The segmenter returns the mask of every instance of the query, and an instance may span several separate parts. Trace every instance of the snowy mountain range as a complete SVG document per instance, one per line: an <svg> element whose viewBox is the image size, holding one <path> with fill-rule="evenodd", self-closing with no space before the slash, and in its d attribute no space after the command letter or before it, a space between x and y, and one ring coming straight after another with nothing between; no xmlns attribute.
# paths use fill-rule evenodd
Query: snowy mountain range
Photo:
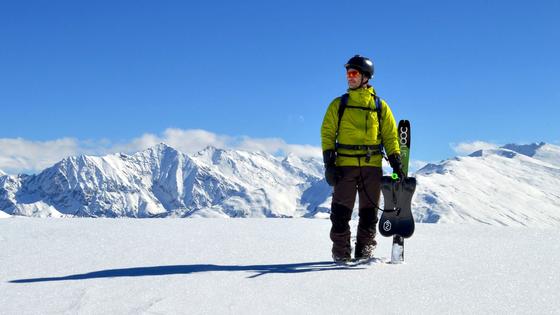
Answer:
<svg viewBox="0 0 560 315"><path fill-rule="evenodd" d="M79 216L96 217L328 217L331 189L324 181L322 161L315 159L302 159L295 156L277 157L261 152L250 152L218 149L211 147L192 155L184 154L165 144L161 144L133 155L115 154L101 157L89 156L69 157L36 175L0 176L0 216L15 215L43 217ZM528 145L508 145L495 149L477 151L466 157L458 157L425 166L416 173L418 185L413 204L416 220L420 222L439 223L482 223L496 225L560 225L560 147L548 144L541 143Z"/></svg>
<svg viewBox="0 0 560 315"><path fill-rule="evenodd" d="M0 210L17 215L45 217L76 216L99 217L293 217L305 216L317 208L317 200L325 200L316 195L327 196L330 189L322 179L322 163L315 159L304 160L291 155L281 158L259 152L249 152L208 148L191 156L182 153L164 143L133 155L117 154L100 157L90 156L69 157L36 175L0 176Z"/></svg>

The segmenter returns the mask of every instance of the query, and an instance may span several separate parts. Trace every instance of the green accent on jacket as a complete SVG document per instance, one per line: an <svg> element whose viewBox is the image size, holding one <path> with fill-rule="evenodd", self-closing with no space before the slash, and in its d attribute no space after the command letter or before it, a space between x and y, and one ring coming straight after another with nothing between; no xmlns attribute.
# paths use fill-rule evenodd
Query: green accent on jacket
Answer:
<svg viewBox="0 0 560 315"><path fill-rule="evenodd" d="M355 90L348 90L349 95L348 106L355 106L367 108L371 108L371 111L351 108L346 108L340 123L338 142L342 144L359 145L379 145L382 140L386 153L389 155L400 152L398 137L397 125L391 110L385 101L381 99L382 107L382 119L381 134L379 137L379 124L375 110L374 97L371 95L376 93L372 86ZM338 112L340 101L340 97L336 97L330 104L324 117L321 129L322 151L335 149L336 132L338 121ZM374 166L381 167L382 163L382 155L374 155L367 164L363 156L359 162L357 157L347 157L337 156L336 166ZM350 154L365 154L366 150L349 150L339 149L339 153Z"/></svg>

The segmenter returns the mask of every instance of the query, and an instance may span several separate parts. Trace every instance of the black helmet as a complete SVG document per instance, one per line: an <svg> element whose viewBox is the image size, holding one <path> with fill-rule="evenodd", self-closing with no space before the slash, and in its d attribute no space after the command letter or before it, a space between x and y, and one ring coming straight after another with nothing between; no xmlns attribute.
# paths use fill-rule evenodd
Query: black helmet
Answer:
<svg viewBox="0 0 560 315"><path fill-rule="evenodd" d="M369 79L373 76L374 72L374 69L372 61L368 58L360 55L356 55L350 59L345 65L346 70L347 69L352 68L360 71L363 75Z"/></svg>

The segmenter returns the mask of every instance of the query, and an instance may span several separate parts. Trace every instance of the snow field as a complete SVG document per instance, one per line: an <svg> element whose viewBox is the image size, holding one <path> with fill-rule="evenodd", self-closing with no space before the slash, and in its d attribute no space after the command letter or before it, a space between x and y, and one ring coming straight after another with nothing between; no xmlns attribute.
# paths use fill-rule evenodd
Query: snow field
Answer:
<svg viewBox="0 0 560 315"><path fill-rule="evenodd" d="M0 314L59 314L64 313L97 314L108 313L181 314L291 314L418 313L423 314L446 313L556 313L560 304L557 298L560 245L556 241L560 233L557 229L543 229L474 225L418 224L415 235L405 242L406 265L375 264L346 268L330 263L329 220L291 219L44 219L12 217L0 221L0 250L2 261L0 273ZM375 256L389 258L391 239L378 236L379 245ZM351 221L354 234L356 222Z"/></svg>

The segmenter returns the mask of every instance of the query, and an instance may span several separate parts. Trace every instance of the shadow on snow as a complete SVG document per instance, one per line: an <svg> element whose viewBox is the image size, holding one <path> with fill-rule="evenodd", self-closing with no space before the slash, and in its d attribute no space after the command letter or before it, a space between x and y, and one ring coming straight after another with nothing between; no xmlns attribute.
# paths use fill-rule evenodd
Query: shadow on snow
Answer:
<svg viewBox="0 0 560 315"><path fill-rule="evenodd" d="M249 265L245 266L237 265L229 266L209 264L177 265L163 266L141 267L102 270L88 273L71 275L59 277L50 277L12 280L10 283L27 283L74 280L82 280L102 278L134 277L151 276L161 276L207 272L226 271L233 272L242 271L251 272L255 273L247 278L255 278L267 274L285 274L337 270L362 269L360 268L338 265L330 261L324 261L322 262L315 262L288 264L258 265Z"/></svg>

